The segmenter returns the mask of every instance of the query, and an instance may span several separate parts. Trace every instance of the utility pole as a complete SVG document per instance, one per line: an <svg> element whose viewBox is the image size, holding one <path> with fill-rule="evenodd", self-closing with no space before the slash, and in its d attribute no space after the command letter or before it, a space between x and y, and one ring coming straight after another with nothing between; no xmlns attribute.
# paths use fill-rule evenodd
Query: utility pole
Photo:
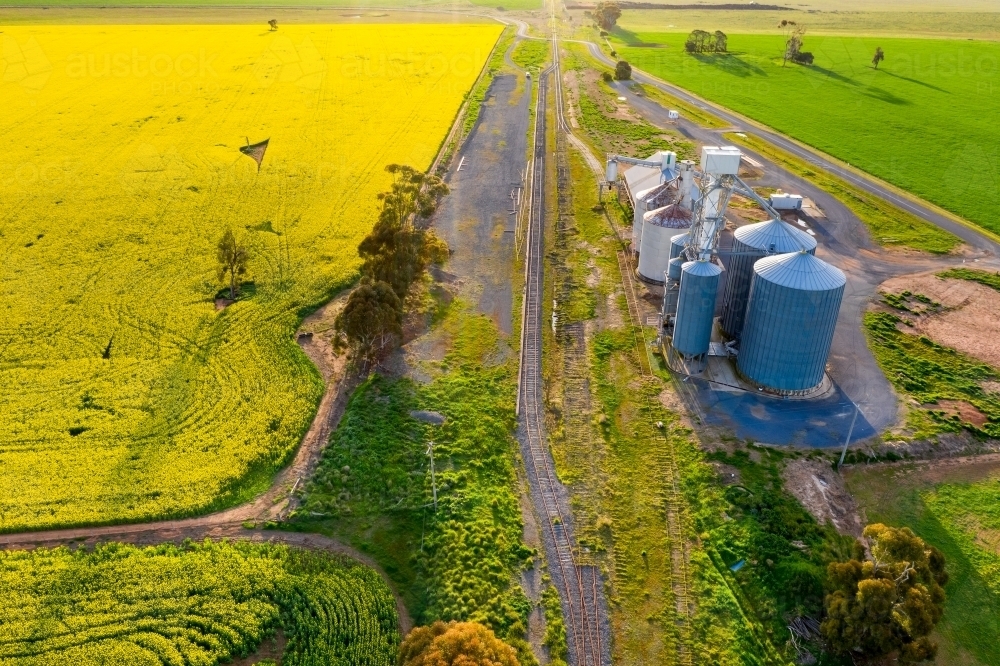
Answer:
<svg viewBox="0 0 1000 666"><path fill-rule="evenodd" d="M841 467L844 461L856 421L859 411L859 406L855 403L855 411L844 446L838 465L838 469Z"/></svg>
<svg viewBox="0 0 1000 666"><path fill-rule="evenodd" d="M436 513L437 507L437 498L436 483L433 452L434 450L434 443L432 440L428 445L426 453L430 459L430 468L432 481L433 505Z"/></svg>

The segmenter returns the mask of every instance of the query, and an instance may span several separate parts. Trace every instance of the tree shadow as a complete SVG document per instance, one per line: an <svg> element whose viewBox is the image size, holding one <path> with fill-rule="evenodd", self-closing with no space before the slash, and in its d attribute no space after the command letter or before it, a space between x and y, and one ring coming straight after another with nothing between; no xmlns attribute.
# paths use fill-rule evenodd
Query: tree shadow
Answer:
<svg viewBox="0 0 1000 666"><path fill-rule="evenodd" d="M821 66L813 64L814 65L799 65L807 68L811 71L814 71L822 75L842 83L853 86L860 86L861 84L853 79Z"/></svg>
<svg viewBox="0 0 1000 666"><path fill-rule="evenodd" d="M1000 634L1000 598L988 585L937 517L929 510L920 498L920 517L913 527L917 533L944 552L946 557L946 569L949 574L949 581L945 588L946 594L944 625L939 624L937 630L940 635L947 638L955 647L971 653L982 663L996 663L997 653L995 637Z"/></svg>
<svg viewBox="0 0 1000 666"><path fill-rule="evenodd" d="M741 77L747 77L755 75L764 76L768 76L767 72L759 67L743 60L739 57L743 53L721 53L717 54L690 54L701 63L715 67L729 74Z"/></svg>
<svg viewBox="0 0 1000 666"><path fill-rule="evenodd" d="M909 100L899 97L892 93L883 89L870 86L865 88L862 94L877 100L891 104L901 106L906 106L914 104Z"/></svg>
<svg viewBox="0 0 1000 666"><path fill-rule="evenodd" d="M911 105L913 104L910 100L903 98L883 89L872 86L868 86L851 78L838 73L832 70L814 64L812 65L801 65L812 71L841 83L857 88L861 88L860 92L864 95L880 101L899 106Z"/></svg>
<svg viewBox="0 0 1000 666"><path fill-rule="evenodd" d="M877 74L882 74L919 85L947 94L951 94L951 92L937 86L909 77L896 74L886 70L876 70Z"/></svg>
<svg viewBox="0 0 1000 666"><path fill-rule="evenodd" d="M620 26L616 26L611 30L611 34L625 42L627 47L643 47L647 48L656 47L667 47L668 45L659 43L647 42L641 39L635 32L625 29Z"/></svg>

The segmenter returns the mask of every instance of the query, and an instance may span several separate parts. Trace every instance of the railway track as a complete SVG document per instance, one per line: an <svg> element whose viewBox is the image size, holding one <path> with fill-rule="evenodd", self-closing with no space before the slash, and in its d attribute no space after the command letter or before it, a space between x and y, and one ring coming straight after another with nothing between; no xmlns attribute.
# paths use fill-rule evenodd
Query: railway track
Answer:
<svg viewBox="0 0 1000 666"><path fill-rule="evenodd" d="M547 148L545 111L547 107L548 81L554 67L550 67L539 75L534 144L534 166L530 186L530 204L526 243L526 281L524 299L520 377L521 449L531 490L532 501L541 523L550 575L559 593L566 624L569 662L572 666L604 666L610 664L610 646L603 635L607 626L606 614L602 614L603 587L596 567L577 565L569 512L566 508L565 491L556 478L545 434L541 362L542 346L544 270L545 161Z"/></svg>
<svg viewBox="0 0 1000 666"><path fill-rule="evenodd" d="M677 652L677 663L683 666L693 666L695 662L691 636L691 617L694 612L690 588L688 541L685 535L684 522L686 504L679 487L680 477L673 442L661 425L662 420L653 428L664 441L657 463L666 473L668 484L662 497L666 518L671 557L671 582L678 631ZM641 374L645 377L651 377L650 361L641 327L641 313L636 295L632 267L628 252L622 250L617 253L619 266L628 307L629 319L636 339L636 352ZM651 400L646 399L650 414L657 414L660 407Z"/></svg>

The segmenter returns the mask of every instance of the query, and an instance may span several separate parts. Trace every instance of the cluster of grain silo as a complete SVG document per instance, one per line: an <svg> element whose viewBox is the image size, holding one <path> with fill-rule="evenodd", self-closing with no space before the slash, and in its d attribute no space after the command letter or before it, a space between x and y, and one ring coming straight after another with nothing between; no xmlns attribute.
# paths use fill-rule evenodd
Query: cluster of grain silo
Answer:
<svg viewBox="0 0 1000 666"><path fill-rule="evenodd" d="M729 146L703 146L699 172L691 161L675 162L674 156L656 154L645 161L613 156L608 167L620 161L638 165L636 172L627 174L634 209L632 233L633 248L638 254L637 275L645 281L664 285L662 320L669 345L668 359L680 360L686 373L705 367L715 332L715 309L720 286L725 283L725 297L716 340L728 339L724 353L735 355L737 374L756 387L783 395L807 394L822 383L846 281L844 274L815 256L817 243L813 236L782 221L777 211L738 177L741 151ZM730 195L735 192L754 200L774 218L735 229L732 250L720 253L717 245ZM727 269L718 261L719 255L730 255Z"/></svg>

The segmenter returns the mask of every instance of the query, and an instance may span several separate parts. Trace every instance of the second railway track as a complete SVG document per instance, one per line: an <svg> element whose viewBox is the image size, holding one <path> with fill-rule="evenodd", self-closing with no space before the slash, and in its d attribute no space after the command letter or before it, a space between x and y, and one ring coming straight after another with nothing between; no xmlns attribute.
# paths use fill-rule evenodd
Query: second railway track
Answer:
<svg viewBox="0 0 1000 666"><path fill-rule="evenodd" d="M565 497L565 490L557 479L545 436L541 362L543 314L545 193L547 141L546 136L546 115L548 96L548 79L555 72L558 81L558 53L554 55L555 65L539 75L534 144L534 156L526 246L526 277L520 375L521 450L527 473L534 507L542 525L542 535L551 577L559 593L566 623L569 663L573 666L605 666L611 664L606 615L603 605L603 585L596 567L577 565L572 524ZM557 121L562 129L560 105L556 103Z"/></svg>

